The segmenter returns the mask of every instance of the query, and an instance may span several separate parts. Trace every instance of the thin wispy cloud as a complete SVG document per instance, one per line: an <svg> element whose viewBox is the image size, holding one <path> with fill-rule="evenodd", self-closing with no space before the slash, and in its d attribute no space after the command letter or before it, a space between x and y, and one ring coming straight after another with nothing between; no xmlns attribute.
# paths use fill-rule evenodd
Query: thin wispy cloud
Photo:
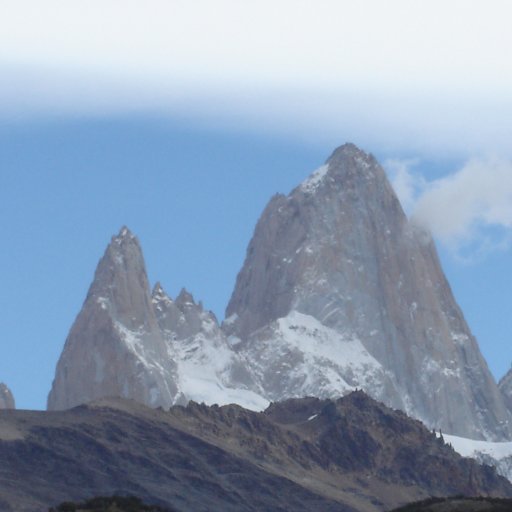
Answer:
<svg viewBox="0 0 512 512"><path fill-rule="evenodd" d="M422 175L411 171L418 163L418 159L389 159L383 164L388 172L394 189L400 200L402 206L407 214L411 214L418 197L426 186L426 182Z"/></svg>
<svg viewBox="0 0 512 512"><path fill-rule="evenodd" d="M428 182L414 168L410 161L390 161L387 165L393 185L398 196L405 205L413 221L426 228L456 256L467 261L481 258L494 251L510 249L512 241L512 161L496 159L475 159L469 161L459 170L440 179Z"/></svg>

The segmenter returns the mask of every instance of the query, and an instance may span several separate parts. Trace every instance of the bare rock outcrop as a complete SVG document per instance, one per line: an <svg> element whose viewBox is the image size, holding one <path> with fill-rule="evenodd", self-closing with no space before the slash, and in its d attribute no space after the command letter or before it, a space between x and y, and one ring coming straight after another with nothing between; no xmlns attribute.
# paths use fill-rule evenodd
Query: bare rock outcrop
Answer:
<svg viewBox="0 0 512 512"><path fill-rule="evenodd" d="M113 237L103 257L99 263L85 302L72 327L57 366L55 378L48 399L48 409L66 409L101 397L112 396L131 398L153 406L169 406L174 403L178 394L176 383L176 365L168 353L168 348L160 329L153 307L143 256L138 240L125 226L117 236Z"/></svg>
<svg viewBox="0 0 512 512"><path fill-rule="evenodd" d="M4 383L0 383L0 409L15 409L15 402L14 397L10 389Z"/></svg>
<svg viewBox="0 0 512 512"><path fill-rule="evenodd" d="M124 397L154 407L187 403L191 399L209 404L239 403L247 408L261 410L270 403L258 393L258 385L254 379L244 358L232 350L213 313L202 308L188 291L183 290L175 300L171 299L159 284L150 292L142 251L136 237L125 227L119 234L113 238L99 264L85 302L72 327L57 366L55 378L48 400L48 410L65 409L105 397Z"/></svg>
<svg viewBox="0 0 512 512"><path fill-rule="evenodd" d="M505 400L510 411L512 412L512 368L499 380L498 386Z"/></svg>

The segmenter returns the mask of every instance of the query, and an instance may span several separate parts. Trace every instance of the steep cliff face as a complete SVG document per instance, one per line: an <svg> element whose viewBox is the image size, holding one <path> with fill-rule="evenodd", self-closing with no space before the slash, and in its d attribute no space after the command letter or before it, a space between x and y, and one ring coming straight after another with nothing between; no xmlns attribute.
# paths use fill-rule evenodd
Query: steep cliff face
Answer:
<svg viewBox="0 0 512 512"><path fill-rule="evenodd" d="M257 393L259 387L254 379L244 358L232 350L214 315L195 302L191 294L185 290L173 301L158 283L151 294L139 241L126 227L113 238L99 264L85 302L72 327L57 366L55 379L48 400L48 410L65 409L100 398L112 396L130 398L153 407L187 403L191 399L209 404L238 403L248 408L260 410L268 406L268 401Z"/></svg>
<svg viewBox="0 0 512 512"><path fill-rule="evenodd" d="M336 149L325 165L287 196L277 195L269 203L257 225L226 313L225 329L229 335L240 339L239 349L253 360L274 362L283 345L275 323L295 315L296 328L303 329L314 320L336 333L329 337L332 348L313 367L329 379L328 387L344 391L347 372L332 371L334 363L348 350L342 340L352 339L359 342L380 367L373 366L372 384L368 385L365 371L354 371L351 386L359 386L380 399L448 432L470 437L499 438L510 434L509 415L494 381L448 285L430 235L408 221L382 168L374 158L350 143ZM284 391L275 380L261 379L266 395L283 397L307 394L323 395L321 389L300 384ZM300 361L307 359L306 351L299 347L287 365L278 369L283 377L294 373L295 382L310 384L310 369L300 370ZM297 325L297 314L303 315Z"/></svg>
<svg viewBox="0 0 512 512"><path fill-rule="evenodd" d="M512 412L512 368L499 380L498 386L501 392L510 411Z"/></svg>
<svg viewBox="0 0 512 512"><path fill-rule="evenodd" d="M108 396L128 397L153 406L169 406L176 401L178 390L176 386L176 363L169 357L167 345L162 335L154 312L142 253L138 240L127 228L123 228L117 236L113 238L99 264L82 309L73 324L57 366L55 379L48 400L48 409L66 409L97 398Z"/></svg>
<svg viewBox="0 0 512 512"><path fill-rule="evenodd" d="M14 397L10 389L4 383L0 383L0 409L15 409L15 402Z"/></svg>

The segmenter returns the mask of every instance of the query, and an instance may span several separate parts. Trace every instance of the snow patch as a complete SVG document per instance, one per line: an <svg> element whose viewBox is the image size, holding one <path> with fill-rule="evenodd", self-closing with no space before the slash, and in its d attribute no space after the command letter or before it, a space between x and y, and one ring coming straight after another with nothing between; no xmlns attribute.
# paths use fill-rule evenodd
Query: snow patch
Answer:
<svg viewBox="0 0 512 512"><path fill-rule="evenodd" d="M251 361L251 368L266 396L271 399L279 399L308 396L316 396L320 398L329 398L338 397L358 388L363 388L372 396L380 399L389 379L380 363L368 353L359 339L347 333L343 334L329 328L312 316L293 311L287 316L276 320L268 329L257 332L242 348L241 353L246 359Z"/></svg>
<svg viewBox="0 0 512 512"><path fill-rule="evenodd" d="M443 434L444 442L451 444L456 452L465 457L478 458L479 455L487 455L498 461L512 456L512 442L496 442L476 440L450 435Z"/></svg>
<svg viewBox="0 0 512 512"><path fill-rule="evenodd" d="M125 343L125 345L132 353L136 355L138 359L146 368L157 367L159 370L163 370L162 366L158 363L154 361L150 362L147 357L144 348L141 337L145 334L141 331L133 331L129 329L117 320L114 325L121 338Z"/></svg>
<svg viewBox="0 0 512 512"><path fill-rule="evenodd" d="M330 360L341 366L364 369L375 368L381 368L380 363L370 355L359 340L350 336L345 336L322 324L314 317L300 313L293 310L287 317L278 320L280 331L284 336L287 343L296 347L303 353L313 354L317 357L322 357Z"/></svg>
<svg viewBox="0 0 512 512"><path fill-rule="evenodd" d="M452 340L458 344L461 345L463 345L469 341L469 336L465 334L461 333L452 333Z"/></svg>
<svg viewBox="0 0 512 512"><path fill-rule="evenodd" d="M300 186L300 190L305 193L314 193L321 183L328 172L329 168L329 164L325 164L313 172L310 177L305 180Z"/></svg>
<svg viewBox="0 0 512 512"><path fill-rule="evenodd" d="M229 326L235 323L238 319L238 314L234 313L224 320L224 324Z"/></svg>
<svg viewBox="0 0 512 512"><path fill-rule="evenodd" d="M197 334L184 339L174 340L169 350L169 357L173 358L177 365L177 386L187 399L210 405L216 404L221 405L236 403L245 408L256 411L262 411L268 407L269 401L253 391L246 388L242 385L233 382L232 373L233 368L242 363L213 320L209 318L202 318L202 331Z"/></svg>
<svg viewBox="0 0 512 512"><path fill-rule="evenodd" d="M98 297L96 301L100 306L101 309L106 310L108 309L109 301L107 298L103 297Z"/></svg>
<svg viewBox="0 0 512 512"><path fill-rule="evenodd" d="M365 170L369 169L370 167L370 163L364 158L360 156L355 156L355 161L359 167ZM373 174L369 173L366 175L367 179L373 178Z"/></svg>

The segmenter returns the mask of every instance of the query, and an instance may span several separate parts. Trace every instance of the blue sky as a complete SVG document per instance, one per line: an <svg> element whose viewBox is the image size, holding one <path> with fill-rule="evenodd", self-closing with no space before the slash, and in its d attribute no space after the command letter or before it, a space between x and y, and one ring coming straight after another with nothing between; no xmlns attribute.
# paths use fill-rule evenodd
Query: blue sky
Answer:
<svg viewBox="0 0 512 512"><path fill-rule="evenodd" d="M512 47L505 2L451 3L391 0L384 10L380 2L260 2L256 5L231 1L207 2L155 1L148 4L133 1L47 2L4 2L0 25L0 224L4 250L0 254L2 325L0 379L11 387L21 408L43 408L58 356L110 236L126 223L141 240L151 282L160 281L172 296L184 285L221 319L255 224L271 194L289 191L327 158L335 146L350 141L375 154L388 170L411 216L433 229L448 278L495 376L499 378L512 362L510 301L512 206L512 149L508 141L512 128L512 65L503 59L504 49Z"/></svg>

